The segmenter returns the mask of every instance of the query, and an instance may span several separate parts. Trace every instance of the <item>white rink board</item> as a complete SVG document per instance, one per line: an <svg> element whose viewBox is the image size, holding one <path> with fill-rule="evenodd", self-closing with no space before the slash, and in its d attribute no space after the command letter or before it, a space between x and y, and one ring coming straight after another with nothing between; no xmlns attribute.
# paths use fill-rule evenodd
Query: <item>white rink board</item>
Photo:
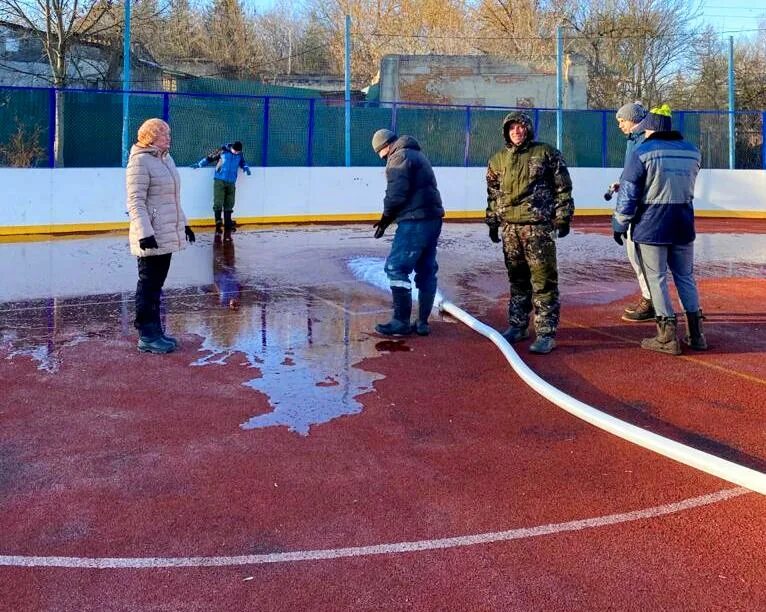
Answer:
<svg viewBox="0 0 766 612"><path fill-rule="evenodd" d="M235 216L241 219L255 218L259 221L301 221L322 220L328 216L380 214L385 187L384 170L382 166L373 168L297 167L252 168L252 176L241 175L238 182ZM0 173L2 192L0 211L0 233L18 233L23 226L39 233L45 225L55 232L58 225L122 224L127 222L125 206L124 168L22 169L1 168ZM751 213L766 216L766 170L702 170L696 185L695 209L721 216ZM439 167L435 169L446 212L482 215L486 204L484 168ZM606 215L612 208L603 199L603 193L610 182L617 180L621 169L571 168L576 207L593 212L601 209ZM183 207L189 219L209 222L212 216L212 169L179 168L181 175Z"/></svg>

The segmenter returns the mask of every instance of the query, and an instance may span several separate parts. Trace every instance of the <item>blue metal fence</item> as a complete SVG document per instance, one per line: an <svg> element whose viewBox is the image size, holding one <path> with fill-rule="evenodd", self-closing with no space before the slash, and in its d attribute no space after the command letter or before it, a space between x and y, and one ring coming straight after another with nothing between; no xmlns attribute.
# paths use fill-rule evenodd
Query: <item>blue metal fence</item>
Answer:
<svg viewBox="0 0 766 612"><path fill-rule="evenodd" d="M134 134L145 119L160 116L172 126L173 155L179 165L192 163L222 143L240 139L245 144L247 161L254 166L341 166L345 164L344 101L317 98L138 91L130 94L129 133ZM10 140L14 134L35 135L41 154L35 161L36 167L52 166L57 102L63 104L63 165L67 167L120 167L123 95L121 91L81 89L67 89L57 98L55 89L0 87L0 165L15 165ZM355 166L380 166L380 161L370 148L371 133L383 126L416 137L435 166L485 166L490 155L502 146L501 123L509 108L412 103L402 102L390 104L354 102L351 111L351 164ZM612 110L566 110L562 112L564 157L571 167L622 167L625 144ZM674 112L674 126L701 149L705 168L729 168L728 111L695 111ZM734 113L736 130L736 168L766 169L766 111L743 111ZM530 109L538 139L554 144L556 140L556 109Z"/></svg>

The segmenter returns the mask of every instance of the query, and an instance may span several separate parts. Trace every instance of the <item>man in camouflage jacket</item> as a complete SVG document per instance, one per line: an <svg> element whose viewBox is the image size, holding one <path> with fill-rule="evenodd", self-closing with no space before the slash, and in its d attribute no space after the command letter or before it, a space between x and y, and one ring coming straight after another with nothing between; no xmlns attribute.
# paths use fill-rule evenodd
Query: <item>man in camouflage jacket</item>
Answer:
<svg viewBox="0 0 766 612"><path fill-rule="evenodd" d="M510 327L502 334L511 343L528 338L529 315L534 304L536 340L530 347L530 351L543 354L550 352L555 346L555 335L559 320L560 306L558 284L558 275L554 234L563 237L567 235L574 210L571 179L561 153L552 146L534 140L534 128L530 117L522 112L511 112L504 118L502 131L506 146L490 158L486 174L488 201L485 218L492 242L502 242L511 291L508 311Z"/></svg>

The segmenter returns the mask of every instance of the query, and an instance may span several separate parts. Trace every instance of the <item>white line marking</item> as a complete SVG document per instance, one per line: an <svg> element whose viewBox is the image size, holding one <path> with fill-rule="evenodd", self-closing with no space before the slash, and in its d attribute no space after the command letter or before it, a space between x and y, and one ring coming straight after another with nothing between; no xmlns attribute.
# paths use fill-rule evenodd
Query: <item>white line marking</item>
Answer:
<svg viewBox="0 0 766 612"><path fill-rule="evenodd" d="M735 488L650 508L605 516L510 530L438 539L352 547L237 556L193 557L96 558L75 557L15 556L0 556L0 566L112 569L132 569L236 566L322 560L415 552L484 544L530 538L567 532L572 532L663 516L735 498L748 493L745 488Z"/></svg>

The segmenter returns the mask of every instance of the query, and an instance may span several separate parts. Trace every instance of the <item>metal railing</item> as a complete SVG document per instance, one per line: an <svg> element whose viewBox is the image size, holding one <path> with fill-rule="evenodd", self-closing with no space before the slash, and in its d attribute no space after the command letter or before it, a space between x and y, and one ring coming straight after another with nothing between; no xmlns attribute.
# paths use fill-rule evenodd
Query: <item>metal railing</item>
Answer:
<svg viewBox="0 0 766 612"><path fill-rule="evenodd" d="M244 143L247 161L254 166L345 166L345 102L319 98L131 91L129 107L129 133L134 134L145 119L160 116L172 126L172 153L178 165L191 164L222 143L238 140ZM31 150L38 152L27 165L53 167L56 105L63 104L63 167L117 167L121 166L123 91L76 89L58 90L43 88L0 87L0 166L19 165L20 147L28 157ZM502 146L501 121L511 107L455 106L442 104L353 102L351 110L351 166L380 166L380 161L369 146L372 133L383 126L415 137L435 166L485 166L490 155ZM617 126L613 110L562 110L563 155L571 167L622 167L626 141ZM704 168L729 168L729 111L675 111L673 125L701 150ZM736 169L766 169L766 111L738 111L734 114ZM533 119L538 140L556 143L556 108L527 109Z"/></svg>

